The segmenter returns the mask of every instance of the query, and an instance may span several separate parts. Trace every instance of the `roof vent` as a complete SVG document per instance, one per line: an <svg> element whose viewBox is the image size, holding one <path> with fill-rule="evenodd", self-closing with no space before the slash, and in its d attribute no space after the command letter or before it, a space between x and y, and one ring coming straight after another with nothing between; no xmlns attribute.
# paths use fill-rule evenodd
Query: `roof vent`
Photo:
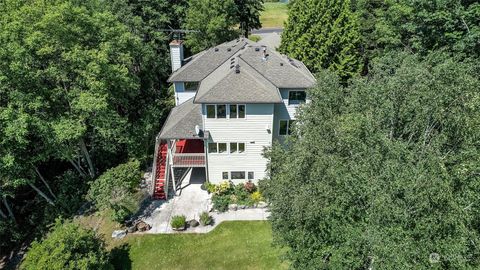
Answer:
<svg viewBox="0 0 480 270"><path fill-rule="evenodd" d="M215 48L214 50L215 52L219 51L219 48Z"/></svg>
<svg viewBox="0 0 480 270"><path fill-rule="evenodd" d="M234 61L236 59L233 57L229 60Z"/></svg>
<svg viewBox="0 0 480 270"><path fill-rule="evenodd" d="M231 49L232 48L227 48L227 52L228 50L230 53Z"/></svg>
<svg viewBox="0 0 480 270"><path fill-rule="evenodd" d="M283 66L285 64L281 63L280 62L280 66Z"/></svg>
<svg viewBox="0 0 480 270"><path fill-rule="evenodd" d="M236 66L232 64L230 67L231 70L232 68Z"/></svg>
<svg viewBox="0 0 480 270"><path fill-rule="evenodd" d="M235 73L238 74L240 73L240 66L238 63L235 67Z"/></svg>
<svg viewBox="0 0 480 270"><path fill-rule="evenodd" d="M256 52L260 51L260 48L256 47L255 50Z"/></svg>

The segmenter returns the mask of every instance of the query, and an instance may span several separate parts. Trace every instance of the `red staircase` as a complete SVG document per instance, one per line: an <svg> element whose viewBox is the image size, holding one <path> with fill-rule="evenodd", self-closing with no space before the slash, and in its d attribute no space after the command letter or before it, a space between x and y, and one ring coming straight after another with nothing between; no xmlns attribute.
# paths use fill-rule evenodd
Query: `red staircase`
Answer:
<svg viewBox="0 0 480 270"><path fill-rule="evenodd" d="M167 148L167 143L162 141L158 149L156 164L155 187L154 185L153 199L160 200L165 200L166 198L165 186L166 182L166 170Z"/></svg>

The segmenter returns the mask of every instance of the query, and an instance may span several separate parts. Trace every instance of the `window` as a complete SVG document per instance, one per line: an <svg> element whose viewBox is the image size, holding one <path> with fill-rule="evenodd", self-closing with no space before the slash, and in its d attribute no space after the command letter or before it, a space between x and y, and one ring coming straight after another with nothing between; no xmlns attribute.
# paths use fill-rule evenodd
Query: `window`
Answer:
<svg viewBox="0 0 480 270"><path fill-rule="evenodd" d="M232 171L231 173L231 177L232 181L234 179L245 179L245 172L243 171Z"/></svg>
<svg viewBox="0 0 480 270"><path fill-rule="evenodd" d="M223 153L227 152L227 144L225 143L218 143L218 153Z"/></svg>
<svg viewBox="0 0 480 270"><path fill-rule="evenodd" d="M238 105L238 118L245 118L245 105Z"/></svg>
<svg viewBox="0 0 480 270"><path fill-rule="evenodd" d="M252 171L248 172L248 178L249 180L253 180L254 178L254 173L255 172Z"/></svg>
<svg viewBox="0 0 480 270"><path fill-rule="evenodd" d="M238 143L238 152L241 153L245 152L245 143Z"/></svg>
<svg viewBox="0 0 480 270"><path fill-rule="evenodd" d="M237 148L237 143L230 143L230 153L236 153L238 149Z"/></svg>
<svg viewBox="0 0 480 270"><path fill-rule="evenodd" d="M208 105L206 106L207 110L207 118L215 118L216 112L215 105Z"/></svg>
<svg viewBox="0 0 480 270"><path fill-rule="evenodd" d="M233 104L229 105L229 107L230 112L229 115L231 119L240 118L245 118L245 105L239 105Z"/></svg>
<svg viewBox="0 0 480 270"><path fill-rule="evenodd" d="M280 120L279 129L279 135L290 135L293 129L293 126L292 126L295 121L296 120Z"/></svg>
<svg viewBox="0 0 480 270"><path fill-rule="evenodd" d="M226 118L226 105L217 105L217 118Z"/></svg>
<svg viewBox="0 0 480 270"><path fill-rule="evenodd" d="M237 118L237 105L230 105L230 118Z"/></svg>
<svg viewBox="0 0 480 270"><path fill-rule="evenodd" d="M304 91L289 91L289 105L292 104L298 104L305 103L306 99L306 92Z"/></svg>
<svg viewBox="0 0 480 270"><path fill-rule="evenodd" d="M208 152L211 153L217 153L217 143L208 143Z"/></svg>
<svg viewBox="0 0 480 270"><path fill-rule="evenodd" d="M184 85L185 91L197 91L199 84L198 82L184 82Z"/></svg>
<svg viewBox="0 0 480 270"><path fill-rule="evenodd" d="M228 172L222 172L222 179L224 180L228 180L229 179L228 176Z"/></svg>

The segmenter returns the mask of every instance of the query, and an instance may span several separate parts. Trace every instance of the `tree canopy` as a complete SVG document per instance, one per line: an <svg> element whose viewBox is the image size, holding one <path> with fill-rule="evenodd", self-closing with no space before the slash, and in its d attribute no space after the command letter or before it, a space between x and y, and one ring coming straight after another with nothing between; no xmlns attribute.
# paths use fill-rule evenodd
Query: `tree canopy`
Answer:
<svg viewBox="0 0 480 270"><path fill-rule="evenodd" d="M269 154L271 177L266 184L271 205L273 232L278 242L288 247L288 258L295 269L413 269L474 269L480 267L479 230L480 210L479 152L480 127L479 63L457 61L439 53L428 55L424 61L409 53L393 52L372 63L373 67L368 76L353 79L347 87L342 86L338 77L326 70L319 73L317 87L309 91L311 102L299 110L294 134L289 140L286 149L276 145Z"/></svg>
<svg viewBox="0 0 480 270"><path fill-rule="evenodd" d="M28 251L20 269L31 270L43 269L48 270L70 270L110 269L111 265L109 264L108 255L106 251L104 242L96 236L94 231L85 229L74 223L70 222L62 222L58 219L56 224L46 238L41 241L34 241Z"/></svg>
<svg viewBox="0 0 480 270"><path fill-rule="evenodd" d="M360 37L358 21L356 14L352 12L350 0L329 1L323 0L307 0L305 1L293 1L290 5L288 13L289 16L282 34L282 39L280 49L281 52L304 62L307 67L313 72L325 69L336 71L342 79L346 79L358 73L361 65L360 46Z"/></svg>

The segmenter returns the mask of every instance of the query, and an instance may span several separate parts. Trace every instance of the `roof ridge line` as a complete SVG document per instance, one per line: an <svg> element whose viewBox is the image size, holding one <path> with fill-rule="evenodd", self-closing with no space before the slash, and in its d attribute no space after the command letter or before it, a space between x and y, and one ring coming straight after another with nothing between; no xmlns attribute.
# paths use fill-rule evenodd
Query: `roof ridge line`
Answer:
<svg viewBox="0 0 480 270"><path fill-rule="evenodd" d="M273 85L277 88L277 94L279 95L280 99L283 99L280 93L280 88L265 76L258 70L251 65L241 57L241 55L239 56L238 57L250 67L263 77Z"/></svg>
<svg viewBox="0 0 480 270"><path fill-rule="evenodd" d="M316 83L315 80L315 78L308 68L307 69L303 62L298 60L299 59L292 58L287 55L284 55L274 50L270 50L274 53L277 54L278 57L284 62L290 65L293 65L290 62L283 59L283 56L286 56L287 58L295 60L301 63L312 76L312 78L310 78L303 73L295 69L293 69L309 80L313 78L313 82Z"/></svg>

